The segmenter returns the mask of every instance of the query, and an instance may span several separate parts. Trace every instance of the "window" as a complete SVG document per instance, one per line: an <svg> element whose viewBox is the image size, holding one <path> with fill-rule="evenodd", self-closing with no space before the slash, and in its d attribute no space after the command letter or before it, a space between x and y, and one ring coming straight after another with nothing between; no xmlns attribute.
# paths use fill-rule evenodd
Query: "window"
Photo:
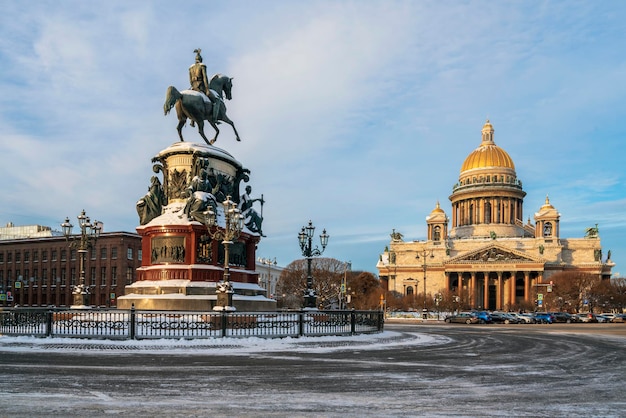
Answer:
<svg viewBox="0 0 626 418"><path fill-rule="evenodd" d="M91 251L91 256L91 260L95 260L97 257L97 252L95 248Z"/></svg>
<svg viewBox="0 0 626 418"><path fill-rule="evenodd" d="M111 268L111 285L112 287L117 286L117 268L118 267L114 266L112 267Z"/></svg>
<svg viewBox="0 0 626 418"><path fill-rule="evenodd" d="M21 262L21 254L20 252L16 252L15 255L15 260L16 264L17 262Z"/></svg>
<svg viewBox="0 0 626 418"><path fill-rule="evenodd" d="M42 250L41 257L42 261L44 262L48 261L48 254L47 250Z"/></svg>
<svg viewBox="0 0 626 418"><path fill-rule="evenodd" d="M91 267L90 270L90 282L93 284L95 284L96 276L96 267Z"/></svg>
<svg viewBox="0 0 626 418"><path fill-rule="evenodd" d="M63 268L61 270L61 285L64 286L66 285L66 270L67 269Z"/></svg>
<svg viewBox="0 0 626 418"><path fill-rule="evenodd" d="M24 254L24 262L26 263L30 261L30 253L29 251L25 251Z"/></svg>
<svg viewBox="0 0 626 418"><path fill-rule="evenodd" d="M8 252L7 255L7 262L12 262L12 256L13 256L12 252Z"/></svg>
<svg viewBox="0 0 626 418"><path fill-rule="evenodd" d="M51 271L51 283L52 285L56 285L59 281L60 280L57 276L57 272L56 268L52 268Z"/></svg>
<svg viewBox="0 0 626 418"><path fill-rule="evenodd" d="M39 252L37 250L33 250L32 257L33 262L38 262L39 260Z"/></svg>
<svg viewBox="0 0 626 418"><path fill-rule="evenodd" d="M76 269L77 268L73 267L71 269L71 275L70 279L71 281L71 285L76 285Z"/></svg>
<svg viewBox="0 0 626 418"><path fill-rule="evenodd" d="M543 233L544 237L548 237L552 235L552 223L550 222L546 222L544 226L544 230Z"/></svg>
<svg viewBox="0 0 626 418"><path fill-rule="evenodd" d="M127 258L128 260L132 260L133 258L133 252L132 248L128 248L127 251Z"/></svg>
<svg viewBox="0 0 626 418"><path fill-rule="evenodd" d="M117 259L117 247L113 247L111 250L111 258L113 259Z"/></svg>
<svg viewBox="0 0 626 418"><path fill-rule="evenodd" d="M76 260L76 251L75 249L71 249L71 256L70 254L71 260Z"/></svg>
<svg viewBox="0 0 626 418"><path fill-rule="evenodd" d="M47 286L49 281L48 278L49 280L48 274L48 270L45 268L43 268L42 271L42 285Z"/></svg>
<svg viewBox="0 0 626 418"><path fill-rule="evenodd" d="M102 259L106 259L107 257L107 249L106 247L102 247L100 250L100 258Z"/></svg>
<svg viewBox="0 0 626 418"><path fill-rule="evenodd" d="M2 253L4 252L0 253L0 263L4 263L4 253Z"/></svg>
<svg viewBox="0 0 626 418"><path fill-rule="evenodd" d="M439 226L435 226L434 229L433 240L436 241L440 241L441 239L441 227Z"/></svg>
<svg viewBox="0 0 626 418"><path fill-rule="evenodd" d="M101 283L102 285L106 284L106 267L101 267L101 272L100 277Z"/></svg>
<svg viewBox="0 0 626 418"><path fill-rule="evenodd" d="M51 250L51 259L52 261L56 261L57 259L57 250Z"/></svg>
<svg viewBox="0 0 626 418"><path fill-rule="evenodd" d="M137 251L137 259L140 261L142 261L142 251L143 250L139 249Z"/></svg>
<svg viewBox="0 0 626 418"><path fill-rule="evenodd" d="M126 278L126 283L128 284L132 284L133 280L133 275L134 269L131 267L127 267Z"/></svg>
<svg viewBox="0 0 626 418"><path fill-rule="evenodd" d="M66 261L67 254L65 253L68 251L64 250L61 250L61 255L60 253L61 261Z"/></svg>

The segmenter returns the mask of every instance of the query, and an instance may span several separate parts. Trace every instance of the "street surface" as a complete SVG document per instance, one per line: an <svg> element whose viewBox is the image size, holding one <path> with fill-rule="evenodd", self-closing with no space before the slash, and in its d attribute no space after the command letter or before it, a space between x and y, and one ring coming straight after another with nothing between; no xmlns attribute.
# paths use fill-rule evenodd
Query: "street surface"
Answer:
<svg viewBox="0 0 626 418"><path fill-rule="evenodd" d="M386 323L385 333L364 337L284 340L268 342L236 339L184 342L117 342L73 340L0 338L0 417L81 417L104 416L147 417L352 417L464 416L469 417L501 416L512 417L626 417L626 324L480 325L429 323Z"/></svg>

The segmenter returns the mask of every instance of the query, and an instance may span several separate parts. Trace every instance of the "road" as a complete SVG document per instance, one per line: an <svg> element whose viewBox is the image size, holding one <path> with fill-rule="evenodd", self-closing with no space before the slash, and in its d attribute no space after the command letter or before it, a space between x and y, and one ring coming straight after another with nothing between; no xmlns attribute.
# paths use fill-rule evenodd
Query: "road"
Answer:
<svg viewBox="0 0 626 418"><path fill-rule="evenodd" d="M250 342L231 340L188 347L186 342L160 346L157 341L144 346L129 343L88 345L77 341L26 341L0 339L0 417L40 416L55 417L127 416L140 417L314 417L498 416L519 417L626 416L626 324L499 325L422 324L418 323L387 323L383 334L362 338L336 338L291 340L247 348Z"/></svg>

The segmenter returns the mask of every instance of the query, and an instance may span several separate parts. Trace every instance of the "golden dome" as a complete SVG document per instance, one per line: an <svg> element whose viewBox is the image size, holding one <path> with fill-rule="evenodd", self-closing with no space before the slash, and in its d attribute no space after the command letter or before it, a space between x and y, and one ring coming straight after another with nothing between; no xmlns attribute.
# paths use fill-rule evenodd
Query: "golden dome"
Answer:
<svg viewBox="0 0 626 418"><path fill-rule="evenodd" d="M545 204L539 209L542 210L555 209L551 203L550 204L549 198L546 194Z"/></svg>
<svg viewBox="0 0 626 418"><path fill-rule="evenodd" d="M438 200L435 209L432 210L431 215L433 215L439 213L446 213L442 210L444 209L441 209L439 201Z"/></svg>
<svg viewBox="0 0 626 418"><path fill-rule="evenodd" d="M515 170L513 161L506 151L496 145L493 139L494 129L488 119L482 129L482 142L480 146L467 156L461 168L461 173L470 170L480 168L507 168Z"/></svg>

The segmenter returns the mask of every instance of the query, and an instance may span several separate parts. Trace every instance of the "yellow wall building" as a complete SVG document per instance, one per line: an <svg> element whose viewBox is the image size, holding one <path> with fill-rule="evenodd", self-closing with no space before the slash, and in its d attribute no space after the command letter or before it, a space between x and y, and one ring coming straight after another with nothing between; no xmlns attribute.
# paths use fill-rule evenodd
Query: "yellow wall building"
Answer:
<svg viewBox="0 0 626 418"><path fill-rule="evenodd" d="M401 233L393 231L389 245L380 257L377 266L381 280L387 283L388 290L403 295L426 295L431 299L438 293L458 296L460 307L495 310L515 309L533 304L537 294L545 289L551 275L564 271L580 271L608 279L614 264L609 258L603 260L602 249L597 227L588 229L583 238L560 238L560 214L546 197L545 203L534 215L534 224L530 218L524 223L523 200L526 194L523 190L521 181L517 177L513 161L506 151L495 144L493 125L488 121L483 125L481 145L470 153L462 164L458 183L454 185L450 199L452 207L449 217L438 202L426 220L428 238L424 241L405 241Z"/></svg>

